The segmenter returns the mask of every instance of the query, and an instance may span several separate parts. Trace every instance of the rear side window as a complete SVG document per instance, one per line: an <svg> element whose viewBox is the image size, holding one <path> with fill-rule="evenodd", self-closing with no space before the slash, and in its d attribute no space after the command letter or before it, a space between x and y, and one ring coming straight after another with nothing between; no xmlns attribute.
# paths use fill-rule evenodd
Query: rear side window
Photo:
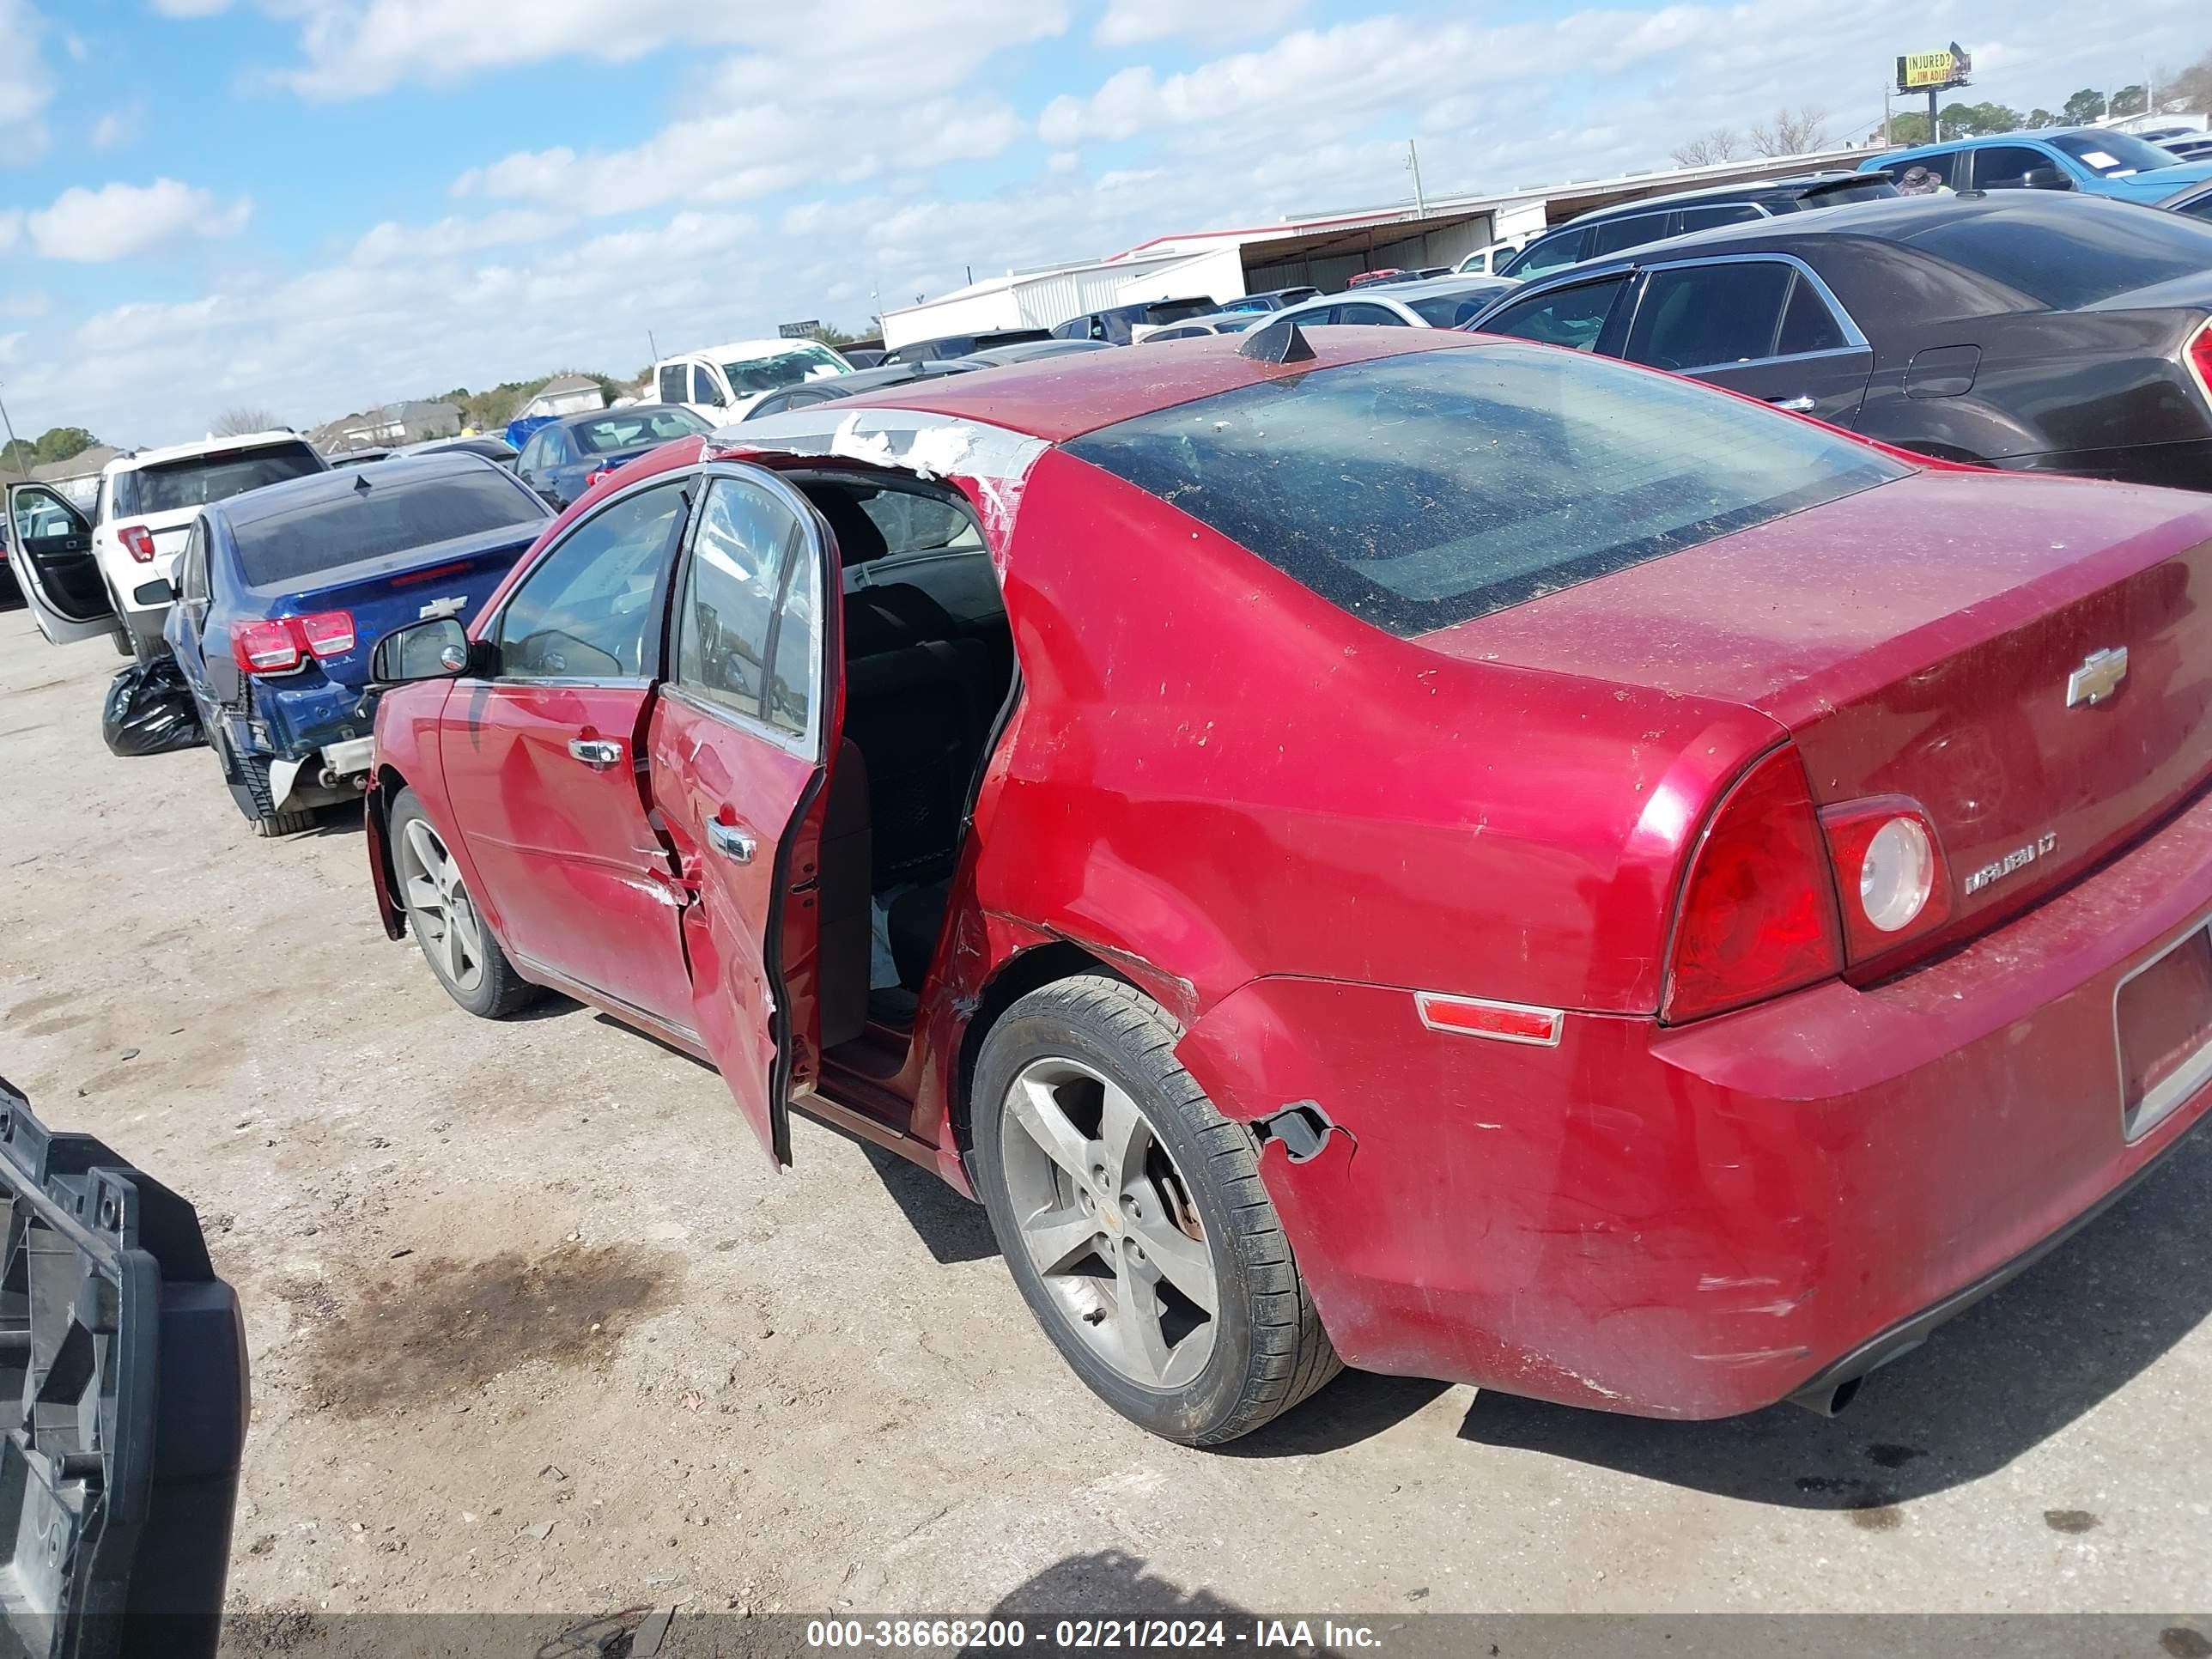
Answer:
<svg viewBox="0 0 2212 1659"><path fill-rule="evenodd" d="M1674 267L1652 271L1636 313L1625 354L1632 361L1671 370L1689 371L1771 357L1795 271L1778 260Z"/></svg>
<svg viewBox="0 0 2212 1659"><path fill-rule="evenodd" d="M1747 202L1688 207L1680 210L1680 229L1685 234L1756 220L1763 216L1759 208ZM1788 207L1795 208L1794 201Z"/></svg>
<svg viewBox="0 0 2212 1659"><path fill-rule="evenodd" d="M1441 295L1409 301L1411 307L1433 327L1444 328L1457 326L1471 319L1503 290L1493 287L1470 292Z"/></svg>
<svg viewBox="0 0 2212 1659"><path fill-rule="evenodd" d="M1540 239L1530 245L1506 270L1504 274L1522 280L1576 264L1581 257L1581 246L1586 233L1583 228L1575 228Z"/></svg>
<svg viewBox="0 0 2212 1659"><path fill-rule="evenodd" d="M1705 388L1610 362L1496 343L1408 353L1248 386L1139 417L1073 441L1067 451L1192 515L1349 613L1405 637L1492 612L1904 476L1908 469L1856 443Z"/></svg>
<svg viewBox="0 0 2212 1659"><path fill-rule="evenodd" d="M2045 307L2061 311L2089 306L2134 290L2212 270L2212 227L2186 216L2115 205L2108 212L2054 201L2047 210L2029 213L1992 210L1946 217L1900 239L1923 252L2003 285Z"/></svg>
<svg viewBox="0 0 2212 1659"><path fill-rule="evenodd" d="M1611 252L1645 245L1662 239L1668 234L1668 213L1632 216L1590 227L1589 258L1595 258Z"/></svg>
<svg viewBox="0 0 2212 1659"><path fill-rule="evenodd" d="M689 401L688 385L688 371L685 365L680 363L663 366L658 374L658 392L663 403L680 404Z"/></svg>
<svg viewBox="0 0 2212 1659"><path fill-rule="evenodd" d="M233 526L233 538L246 585L260 588L297 586L305 577L516 525L538 526L547 515L541 503L501 471L476 467L451 477L350 488L337 495Z"/></svg>
<svg viewBox="0 0 2212 1659"><path fill-rule="evenodd" d="M204 456L146 466L115 474L112 510L118 517L184 511L219 502L251 490L326 470L310 446L302 443Z"/></svg>

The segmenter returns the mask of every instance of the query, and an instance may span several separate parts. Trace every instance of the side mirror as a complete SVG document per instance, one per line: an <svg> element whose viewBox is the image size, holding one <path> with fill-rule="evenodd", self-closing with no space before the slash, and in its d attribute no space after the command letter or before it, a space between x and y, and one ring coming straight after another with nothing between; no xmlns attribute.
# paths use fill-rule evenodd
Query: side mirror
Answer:
<svg viewBox="0 0 2212 1659"><path fill-rule="evenodd" d="M456 678L468 672L475 656L463 625L453 617L435 617L396 629L377 642L371 657L371 678L376 684L387 684Z"/></svg>
<svg viewBox="0 0 2212 1659"><path fill-rule="evenodd" d="M134 587L132 593L133 601L140 606L161 606L173 604L178 595L171 583L167 579L156 578Z"/></svg>
<svg viewBox="0 0 2212 1659"><path fill-rule="evenodd" d="M2022 177L2021 185L2027 189L2065 191L2072 188L2072 183L2063 171L2055 167L2042 167L2030 169Z"/></svg>

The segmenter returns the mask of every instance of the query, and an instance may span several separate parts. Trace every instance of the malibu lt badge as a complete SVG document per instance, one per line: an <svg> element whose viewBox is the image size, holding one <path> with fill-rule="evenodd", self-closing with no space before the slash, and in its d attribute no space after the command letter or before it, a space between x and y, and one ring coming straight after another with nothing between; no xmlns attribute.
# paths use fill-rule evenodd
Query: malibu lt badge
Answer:
<svg viewBox="0 0 2212 1659"><path fill-rule="evenodd" d="M2110 698L2117 690L2128 672L2129 654L2126 647L2100 649L2091 653L2068 678L2066 707L2093 706Z"/></svg>

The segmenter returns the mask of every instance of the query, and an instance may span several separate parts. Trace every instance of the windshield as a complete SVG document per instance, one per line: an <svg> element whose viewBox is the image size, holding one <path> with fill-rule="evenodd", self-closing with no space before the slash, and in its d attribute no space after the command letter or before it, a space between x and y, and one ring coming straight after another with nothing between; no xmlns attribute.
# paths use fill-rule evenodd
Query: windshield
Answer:
<svg viewBox="0 0 2212 1659"><path fill-rule="evenodd" d="M637 446L655 444L712 431L712 426L686 409L666 407L650 410L635 409L619 411L571 427L569 435L584 455L602 455Z"/></svg>
<svg viewBox="0 0 2212 1659"><path fill-rule="evenodd" d="M474 466L453 477L349 489L335 495L234 526L233 537L246 582L257 588L290 587L322 573L513 526L527 526L532 536L548 514L539 500L502 471Z"/></svg>
<svg viewBox="0 0 2212 1659"><path fill-rule="evenodd" d="M258 488L326 470L312 448L303 442L245 452L232 452L155 465L117 473L113 483L113 514L118 517L185 511L219 502Z"/></svg>
<svg viewBox="0 0 2212 1659"><path fill-rule="evenodd" d="M2100 179L2124 177L2179 165L2180 157L2130 134L2109 131L2066 132L2051 136L2047 142L2072 157Z"/></svg>
<svg viewBox="0 0 2212 1659"><path fill-rule="evenodd" d="M840 359L821 345L811 343L791 350L750 361L725 363L724 372L734 393L742 398L799 383L805 380L847 373Z"/></svg>
<svg viewBox="0 0 2212 1659"><path fill-rule="evenodd" d="M2019 216L1990 211L1944 218L1902 239L1920 250L1995 281L2051 310L2075 309L2180 277L2212 270L2212 227L2185 215L2151 210L2131 204L2060 200L2055 211Z"/></svg>
<svg viewBox="0 0 2212 1659"><path fill-rule="evenodd" d="M1401 636L1413 636L1510 606L1906 475L1908 469L1863 445L1696 384L1540 347L1494 343L1407 353L1254 385L1140 416L1073 441L1068 452L1157 496L1231 538L1340 608Z"/></svg>

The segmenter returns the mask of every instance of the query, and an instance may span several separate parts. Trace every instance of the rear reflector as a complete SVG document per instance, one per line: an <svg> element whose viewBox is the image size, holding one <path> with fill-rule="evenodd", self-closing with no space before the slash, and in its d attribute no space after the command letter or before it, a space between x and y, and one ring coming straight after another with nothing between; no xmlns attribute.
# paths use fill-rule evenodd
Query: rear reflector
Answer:
<svg viewBox="0 0 2212 1659"><path fill-rule="evenodd" d="M1540 1046L1558 1046L1565 1018L1563 1011L1486 1000L1451 996L1431 993L1416 993L1414 1000L1421 1023L1431 1030Z"/></svg>

